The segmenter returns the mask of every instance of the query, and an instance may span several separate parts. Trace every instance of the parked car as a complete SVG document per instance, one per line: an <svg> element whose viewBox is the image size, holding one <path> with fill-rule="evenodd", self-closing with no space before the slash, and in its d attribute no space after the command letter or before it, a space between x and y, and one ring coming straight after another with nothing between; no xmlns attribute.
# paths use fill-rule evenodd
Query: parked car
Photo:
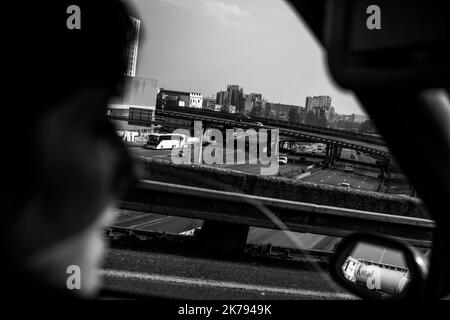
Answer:
<svg viewBox="0 0 450 320"><path fill-rule="evenodd" d="M347 188L351 188L351 185L349 183L343 182L338 184L340 185L339 186Z"/></svg>
<svg viewBox="0 0 450 320"><path fill-rule="evenodd" d="M349 172L353 172L354 171L354 167L350 164L347 163L345 166L345 171Z"/></svg>

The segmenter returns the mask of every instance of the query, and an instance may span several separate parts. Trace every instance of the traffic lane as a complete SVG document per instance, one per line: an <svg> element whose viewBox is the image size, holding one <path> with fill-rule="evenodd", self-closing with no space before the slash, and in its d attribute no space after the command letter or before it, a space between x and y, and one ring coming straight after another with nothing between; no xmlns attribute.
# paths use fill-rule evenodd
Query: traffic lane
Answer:
<svg viewBox="0 0 450 320"><path fill-rule="evenodd" d="M202 228L203 220L192 219L179 217L153 214L120 209L116 209L118 217L114 226L118 227L143 230L163 232L175 234L192 234L194 230ZM291 241L284 231L270 229L250 227L247 243L257 244L273 244L271 245L287 248L298 248L296 244ZM303 233L298 233L290 232L303 245L302 248L328 251L332 251L337 240L335 238Z"/></svg>
<svg viewBox="0 0 450 320"><path fill-rule="evenodd" d="M357 161L363 163L372 164L376 164L377 160L369 156L367 156L362 153L361 152L359 156L355 150L347 149L343 148L341 152L340 159L347 160L352 160Z"/></svg>
<svg viewBox="0 0 450 320"><path fill-rule="evenodd" d="M340 238L304 233L300 233L262 228L250 227L247 243L252 244L271 244L278 247L297 249L321 250L330 252L334 250L335 245L340 241ZM301 245L300 249L297 244L293 242L287 233L296 238Z"/></svg>
<svg viewBox="0 0 450 320"><path fill-rule="evenodd" d="M289 163L287 164L279 164L278 171L275 175L285 176L291 178L302 173L302 170L306 170L306 166L298 164ZM232 170L239 171L241 172L259 175L261 174L261 168L265 167L269 167L268 165L254 164L234 164L232 165L226 165L220 166Z"/></svg>
<svg viewBox="0 0 450 320"><path fill-rule="evenodd" d="M376 191L378 187L379 183L378 179L372 177L360 175L356 175L353 173L339 170L327 169L318 172L310 176L303 178L302 181L320 184L335 186L339 186L339 184L345 182L350 184L352 189L356 189L368 191Z"/></svg>
<svg viewBox="0 0 450 320"><path fill-rule="evenodd" d="M170 159L171 154L173 150L162 150L148 149L141 146L127 146L127 147L133 156L137 157L141 156L148 157L165 158Z"/></svg>
<svg viewBox="0 0 450 320"><path fill-rule="evenodd" d="M232 151L226 152L225 149L223 153L224 157L224 161L223 164L211 164L211 166L229 169L252 174L259 175L261 174L261 164L236 164L237 159L235 155L239 152L245 152L243 149L237 149ZM278 171L279 175L291 178L295 177L297 175L302 173L302 170L306 170L311 161L311 158L304 158L309 163L301 163L293 161L295 159L288 156L289 160L288 164L284 165L280 164ZM171 161L172 150L159 150L147 149L135 146L129 146L130 150L135 157L146 157L156 159L161 159ZM230 164L226 164L227 154L233 154L233 158L234 162ZM246 152L246 157L248 163L248 152ZM368 188L360 188L364 190Z"/></svg>
<svg viewBox="0 0 450 320"><path fill-rule="evenodd" d="M122 249L109 249L103 266L104 288L131 292L146 295L157 295L174 298L185 299L349 299L354 298L343 289L337 286L330 277L327 270L319 269L311 270L310 264L298 269L271 266L254 263L244 263L236 261L226 261L162 253L138 251Z"/></svg>
<svg viewBox="0 0 450 320"><path fill-rule="evenodd" d="M139 212L138 211L132 212L128 210L116 209L117 215L117 219L113 226L117 227L135 229L171 233L178 234L191 231L202 226L203 222L202 220L156 214Z"/></svg>
<svg viewBox="0 0 450 320"><path fill-rule="evenodd" d="M354 169L352 173L354 176L371 177L377 179L380 174L380 169L378 168L371 167L360 164L356 165L352 164L353 168ZM345 171L345 168L347 163L345 162L340 161L335 164L331 169L333 170L340 171L348 173L350 173L349 171Z"/></svg>

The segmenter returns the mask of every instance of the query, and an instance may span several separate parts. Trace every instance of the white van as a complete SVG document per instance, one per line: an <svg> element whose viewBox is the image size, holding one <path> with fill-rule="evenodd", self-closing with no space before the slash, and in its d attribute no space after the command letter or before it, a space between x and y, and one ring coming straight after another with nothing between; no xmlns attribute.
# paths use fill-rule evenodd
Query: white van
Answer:
<svg viewBox="0 0 450 320"><path fill-rule="evenodd" d="M186 145L187 139L185 135L179 134L150 134L147 138L147 144L143 147L151 149L164 150L176 148L181 148Z"/></svg>

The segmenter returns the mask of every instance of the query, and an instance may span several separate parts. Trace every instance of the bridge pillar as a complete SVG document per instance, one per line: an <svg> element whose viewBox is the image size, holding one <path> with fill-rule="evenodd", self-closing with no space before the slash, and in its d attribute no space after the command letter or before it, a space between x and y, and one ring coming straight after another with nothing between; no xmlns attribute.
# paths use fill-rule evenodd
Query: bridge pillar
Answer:
<svg viewBox="0 0 450 320"><path fill-rule="evenodd" d="M336 161L340 160L341 158L342 151L342 147L337 147Z"/></svg>
<svg viewBox="0 0 450 320"><path fill-rule="evenodd" d="M338 149L337 145L334 145L332 151L332 156L331 158L332 162L331 160L332 165L335 165L337 157L338 157Z"/></svg>
<svg viewBox="0 0 450 320"><path fill-rule="evenodd" d="M204 254L216 256L231 257L244 253L245 248L249 231L249 226L230 223L210 221L204 221L202 228L199 233L198 239L200 247Z"/></svg>
<svg viewBox="0 0 450 320"><path fill-rule="evenodd" d="M337 152L337 146L332 144L327 144L326 153L326 163L330 166L334 165Z"/></svg>
<svg viewBox="0 0 450 320"><path fill-rule="evenodd" d="M386 161L385 166L380 168L380 182L377 192L383 192L384 185L386 181L386 180L389 176L391 168L391 160L389 159L387 160Z"/></svg>
<svg viewBox="0 0 450 320"><path fill-rule="evenodd" d="M331 146L330 144L326 144L325 153L325 167L328 167L330 164Z"/></svg>

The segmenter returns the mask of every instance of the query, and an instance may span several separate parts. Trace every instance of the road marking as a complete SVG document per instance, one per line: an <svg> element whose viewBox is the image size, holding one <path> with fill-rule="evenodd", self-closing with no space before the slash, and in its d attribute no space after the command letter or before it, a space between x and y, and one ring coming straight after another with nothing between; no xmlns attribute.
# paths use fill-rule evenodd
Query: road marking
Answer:
<svg viewBox="0 0 450 320"><path fill-rule="evenodd" d="M351 295L343 293L336 293L299 289L294 289L288 288L257 285L241 283L225 281L207 280L196 278L181 277L175 276L126 271L106 269L104 269L99 271L103 277L151 281L166 282L184 285L189 285L224 289L243 290L248 291L267 292L277 294L284 294L306 296L319 297L327 299L335 298L336 299L355 299L355 297Z"/></svg>
<svg viewBox="0 0 450 320"><path fill-rule="evenodd" d="M193 235L196 229L197 229L199 228L196 228L192 229L179 233L181 235Z"/></svg>
<svg viewBox="0 0 450 320"><path fill-rule="evenodd" d="M150 226L171 220L176 218L171 216L167 216L161 218L145 222L142 222L138 224L130 226L129 228L134 228L138 227L141 228Z"/></svg>
<svg viewBox="0 0 450 320"><path fill-rule="evenodd" d="M116 225L121 225L125 223L131 222L132 221L137 220L146 216L149 216L153 214L149 213L142 213L144 214L140 214L137 216L132 217L122 220L118 220L116 223Z"/></svg>

